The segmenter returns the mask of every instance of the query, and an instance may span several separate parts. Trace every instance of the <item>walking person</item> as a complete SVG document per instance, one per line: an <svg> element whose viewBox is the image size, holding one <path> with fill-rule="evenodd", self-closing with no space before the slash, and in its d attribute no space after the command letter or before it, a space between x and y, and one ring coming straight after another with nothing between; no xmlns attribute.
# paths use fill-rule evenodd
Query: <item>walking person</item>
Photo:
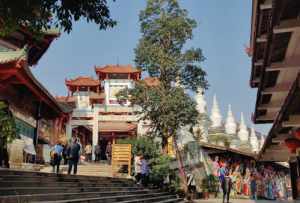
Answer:
<svg viewBox="0 0 300 203"><path fill-rule="evenodd" d="M144 187L147 187L148 185L149 179L149 175L150 171L148 162L143 155L141 158L141 182Z"/></svg>
<svg viewBox="0 0 300 203"><path fill-rule="evenodd" d="M112 152L112 147L111 142L108 142L107 146L106 147L106 157L108 161L109 166L111 164Z"/></svg>
<svg viewBox="0 0 300 203"><path fill-rule="evenodd" d="M85 146L85 151L86 159L89 163L92 159L92 147L90 143L89 143Z"/></svg>
<svg viewBox="0 0 300 203"><path fill-rule="evenodd" d="M68 147L68 143L67 142L64 146L63 144L63 148L62 157L64 161L63 162L64 165L67 165L68 161L67 154Z"/></svg>
<svg viewBox="0 0 300 203"><path fill-rule="evenodd" d="M192 200L195 199L196 191L196 184L193 173L192 172L192 168L187 174L187 181L188 191L189 193L188 200Z"/></svg>
<svg viewBox="0 0 300 203"><path fill-rule="evenodd" d="M101 153L101 148L99 142L95 147L94 151L95 157L95 162L100 161L101 157L100 159Z"/></svg>
<svg viewBox="0 0 300 203"><path fill-rule="evenodd" d="M134 163L135 175L135 179L137 184L140 184L141 178L141 167L142 163L141 162L141 158L142 156L140 152L138 152L134 159Z"/></svg>
<svg viewBox="0 0 300 203"><path fill-rule="evenodd" d="M71 174L72 169L74 166L73 174L76 175L77 173L77 166L80 156L80 150L81 148L77 141L77 140L74 136L72 139L72 143L70 145L68 149L68 162L69 166L68 170L68 174Z"/></svg>
<svg viewBox="0 0 300 203"><path fill-rule="evenodd" d="M53 151L52 159L53 157L52 167L53 165L53 172L55 172L55 165L56 167L56 172L58 175L59 171L60 164L62 157L63 149L64 149L61 143L59 142L53 147L52 151Z"/></svg>
<svg viewBox="0 0 300 203"><path fill-rule="evenodd" d="M255 174L252 173L250 176L250 185L251 199L253 200L257 200L257 187L256 178Z"/></svg>
<svg viewBox="0 0 300 203"><path fill-rule="evenodd" d="M221 183L222 188L223 192L223 203L225 203L225 200L227 200L227 203L229 203L231 189L232 187L232 181L228 171L227 170L224 178Z"/></svg>

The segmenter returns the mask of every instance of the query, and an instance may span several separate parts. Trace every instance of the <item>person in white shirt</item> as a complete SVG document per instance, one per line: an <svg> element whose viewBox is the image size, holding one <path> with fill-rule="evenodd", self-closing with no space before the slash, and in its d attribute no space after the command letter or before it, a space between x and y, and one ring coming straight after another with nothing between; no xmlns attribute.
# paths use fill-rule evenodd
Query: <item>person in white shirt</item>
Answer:
<svg viewBox="0 0 300 203"><path fill-rule="evenodd" d="M140 152L135 156L134 160L135 176L136 181L139 185L141 178L141 164L142 166L141 158L142 156Z"/></svg>

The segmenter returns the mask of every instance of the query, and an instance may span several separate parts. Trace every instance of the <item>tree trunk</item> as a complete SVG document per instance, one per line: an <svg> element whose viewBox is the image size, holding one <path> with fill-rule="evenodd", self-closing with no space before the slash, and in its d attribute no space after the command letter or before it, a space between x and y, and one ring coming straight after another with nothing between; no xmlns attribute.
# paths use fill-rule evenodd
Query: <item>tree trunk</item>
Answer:
<svg viewBox="0 0 300 203"><path fill-rule="evenodd" d="M180 175L181 184L183 185L183 188L187 198L189 197L187 181L187 177L185 171L183 163L183 161L180 151L179 151L177 143L176 138L173 138L174 145L176 153L176 156L178 163Z"/></svg>
<svg viewBox="0 0 300 203"><path fill-rule="evenodd" d="M167 155L168 153L168 138L164 137L162 137L162 151L164 155Z"/></svg>

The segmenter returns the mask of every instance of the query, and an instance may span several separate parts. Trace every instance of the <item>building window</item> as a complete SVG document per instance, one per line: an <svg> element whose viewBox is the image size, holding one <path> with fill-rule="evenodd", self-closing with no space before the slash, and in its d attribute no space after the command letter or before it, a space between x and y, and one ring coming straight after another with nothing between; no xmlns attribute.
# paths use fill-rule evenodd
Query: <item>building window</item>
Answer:
<svg viewBox="0 0 300 203"><path fill-rule="evenodd" d="M23 121L17 118L14 120L16 121L16 125L18 132L19 135L23 135L29 137L33 139L34 137L34 130L35 128Z"/></svg>

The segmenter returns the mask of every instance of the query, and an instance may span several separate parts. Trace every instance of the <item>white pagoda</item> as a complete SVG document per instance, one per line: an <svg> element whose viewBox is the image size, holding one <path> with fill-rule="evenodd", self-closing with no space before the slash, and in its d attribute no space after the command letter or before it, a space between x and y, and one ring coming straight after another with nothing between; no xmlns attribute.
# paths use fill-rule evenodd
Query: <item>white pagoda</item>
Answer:
<svg viewBox="0 0 300 203"><path fill-rule="evenodd" d="M222 127L222 116L220 112L219 106L218 104L216 95L214 95L213 99L213 103L212 107L211 114L210 118L212 123L211 127L213 128L217 128Z"/></svg>
<svg viewBox="0 0 300 203"><path fill-rule="evenodd" d="M239 127L238 136L242 143L243 142L248 142L249 136L249 132L245 123L243 113L241 113L241 119Z"/></svg>
<svg viewBox="0 0 300 203"><path fill-rule="evenodd" d="M230 135L235 135L236 133L237 127L237 123L236 125L235 119L232 112L231 105L229 105L228 108L228 112L226 121L225 126L225 132Z"/></svg>
<svg viewBox="0 0 300 203"><path fill-rule="evenodd" d="M258 133L261 138L261 134L256 132L254 128L250 129L245 122L243 113L241 113L241 118L240 123L237 123L234 117L231 105L228 105L228 110L226 119L224 124L222 120L222 116L216 95L214 95L211 113L208 117L207 110L207 103L205 99L203 89L198 89L197 93L195 96L195 100L197 104L196 108L199 113L199 119L198 123L194 129L194 135L201 134L198 140L202 142L206 142L217 145L222 146L226 146L230 148L247 152L253 153L257 153L264 141L264 138L258 139ZM251 132L250 137L249 134L250 130Z"/></svg>
<svg viewBox="0 0 300 203"><path fill-rule="evenodd" d="M256 135L256 133L254 127L251 128L250 141L251 147L253 152L257 153L259 150L259 146L258 139Z"/></svg>

